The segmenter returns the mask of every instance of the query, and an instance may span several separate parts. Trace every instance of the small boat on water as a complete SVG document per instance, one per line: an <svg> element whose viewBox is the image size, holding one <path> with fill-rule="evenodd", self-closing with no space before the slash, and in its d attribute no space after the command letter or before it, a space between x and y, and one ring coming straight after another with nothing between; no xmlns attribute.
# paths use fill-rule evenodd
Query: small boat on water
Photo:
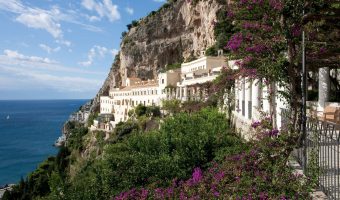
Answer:
<svg viewBox="0 0 340 200"><path fill-rule="evenodd" d="M10 116L8 114L6 118L8 121L10 118Z"/></svg>

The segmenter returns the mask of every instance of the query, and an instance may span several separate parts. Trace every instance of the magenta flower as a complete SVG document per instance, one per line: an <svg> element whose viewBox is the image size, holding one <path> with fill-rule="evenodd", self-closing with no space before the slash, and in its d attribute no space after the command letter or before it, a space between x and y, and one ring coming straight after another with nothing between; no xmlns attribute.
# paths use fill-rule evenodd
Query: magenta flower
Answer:
<svg viewBox="0 0 340 200"><path fill-rule="evenodd" d="M240 33L236 33L238 34L233 35L228 42L226 48L230 49L232 51L236 51L240 48L243 41L243 35Z"/></svg>
<svg viewBox="0 0 340 200"><path fill-rule="evenodd" d="M267 47L265 45L259 44L260 45L255 45L251 47L248 47L247 46L246 51L257 54L260 54L267 50Z"/></svg>
<svg viewBox="0 0 340 200"><path fill-rule="evenodd" d="M203 176L202 172L200 168L195 168L193 173L192 176L192 180L193 184L197 184L198 183L202 180Z"/></svg>
<svg viewBox="0 0 340 200"><path fill-rule="evenodd" d="M300 36L302 31L301 28L301 26L297 25L295 25L293 26L291 31L293 36L296 37Z"/></svg>
<svg viewBox="0 0 340 200"><path fill-rule="evenodd" d="M213 193L215 197L219 197L220 195L221 194L217 191L214 191Z"/></svg>
<svg viewBox="0 0 340 200"><path fill-rule="evenodd" d="M143 188L142 187L141 193L141 197L142 199L146 199L148 196L148 190L147 190Z"/></svg>
<svg viewBox="0 0 340 200"><path fill-rule="evenodd" d="M324 54L326 52L326 48L322 47L319 49L319 53L322 54Z"/></svg>
<svg viewBox="0 0 340 200"><path fill-rule="evenodd" d="M277 129L275 129L271 131L271 136L277 136L279 132L279 130Z"/></svg>
<svg viewBox="0 0 340 200"><path fill-rule="evenodd" d="M267 193L263 192L260 192L259 198L261 199L259 200L264 200L268 199L268 197Z"/></svg>
<svg viewBox="0 0 340 200"><path fill-rule="evenodd" d="M183 191L181 191L180 196L180 200L184 200L188 199L185 195Z"/></svg>
<svg viewBox="0 0 340 200"><path fill-rule="evenodd" d="M214 179L219 182L220 181L224 178L225 174L223 171L221 171L219 172L214 175Z"/></svg>
<svg viewBox="0 0 340 200"><path fill-rule="evenodd" d="M280 0L270 0L269 3L272 8L279 11L282 11L284 5L283 4Z"/></svg>
<svg viewBox="0 0 340 200"><path fill-rule="evenodd" d="M261 122L260 121L256 121L252 123L251 126L251 127L256 128L261 125Z"/></svg>

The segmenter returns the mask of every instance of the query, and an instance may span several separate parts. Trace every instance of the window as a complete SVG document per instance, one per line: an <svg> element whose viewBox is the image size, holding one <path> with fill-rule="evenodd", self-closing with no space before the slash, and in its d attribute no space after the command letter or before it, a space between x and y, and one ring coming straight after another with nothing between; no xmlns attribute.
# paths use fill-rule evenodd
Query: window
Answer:
<svg viewBox="0 0 340 200"><path fill-rule="evenodd" d="M162 79L162 84L164 84L164 79Z"/></svg>

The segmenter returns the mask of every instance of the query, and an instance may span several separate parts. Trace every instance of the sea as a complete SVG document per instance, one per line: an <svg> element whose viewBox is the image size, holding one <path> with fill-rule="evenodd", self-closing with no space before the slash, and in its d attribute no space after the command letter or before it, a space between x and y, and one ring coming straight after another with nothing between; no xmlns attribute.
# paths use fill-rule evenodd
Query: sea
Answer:
<svg viewBox="0 0 340 200"><path fill-rule="evenodd" d="M0 186L7 184L18 183L21 178L25 178L29 173L36 169L40 162L41 162L50 156L56 155L58 149L52 145L61 134L63 123L68 119L70 114L78 110L81 105L85 104L89 100L1 100L0 103Z"/></svg>

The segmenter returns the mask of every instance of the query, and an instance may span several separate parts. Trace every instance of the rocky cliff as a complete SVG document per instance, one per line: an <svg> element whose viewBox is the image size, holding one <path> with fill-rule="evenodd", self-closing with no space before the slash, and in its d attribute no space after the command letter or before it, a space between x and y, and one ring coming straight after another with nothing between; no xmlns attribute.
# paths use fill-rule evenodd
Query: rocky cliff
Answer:
<svg viewBox="0 0 340 200"><path fill-rule="evenodd" d="M122 82L128 77L135 76L144 79L151 79L156 78L158 71L162 69L167 65L185 61L199 56L202 51L215 44L214 30L214 26L216 19L216 13L223 7L224 1L218 0L178 0L176 1L172 0L156 12L152 12L146 17L133 24L128 33L122 38L121 49L114 62L106 80L94 100L93 110L98 110L98 104L99 96L104 95L108 95L109 88L121 86Z"/></svg>

